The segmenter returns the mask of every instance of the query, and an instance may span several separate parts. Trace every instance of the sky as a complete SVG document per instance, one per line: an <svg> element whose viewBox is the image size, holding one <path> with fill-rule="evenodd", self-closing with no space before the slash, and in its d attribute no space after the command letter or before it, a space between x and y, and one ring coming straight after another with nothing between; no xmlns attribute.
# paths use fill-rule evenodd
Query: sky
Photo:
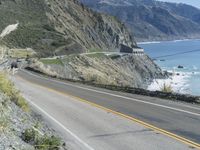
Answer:
<svg viewBox="0 0 200 150"><path fill-rule="evenodd" d="M200 0L158 0L160 1L173 2L180 3L184 3L195 6L196 7L200 8Z"/></svg>

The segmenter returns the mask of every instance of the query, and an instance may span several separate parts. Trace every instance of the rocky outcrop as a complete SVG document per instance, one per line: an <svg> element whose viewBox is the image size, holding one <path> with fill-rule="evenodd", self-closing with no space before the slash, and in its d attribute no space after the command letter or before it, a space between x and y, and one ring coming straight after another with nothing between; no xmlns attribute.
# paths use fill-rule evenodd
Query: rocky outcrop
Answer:
<svg viewBox="0 0 200 150"><path fill-rule="evenodd" d="M10 47L25 48L29 47L35 49L39 54L44 56L51 55L69 54L74 53L86 52L91 50L95 50L114 51L119 49L120 44L124 44L130 47L134 46L136 44L133 38L128 32L125 26L113 17L104 14L100 14L95 12L81 4L76 0L8 0L0 0L0 32L4 29L9 25L14 24L18 22L18 29L6 36L5 36L2 43Z"/></svg>
<svg viewBox="0 0 200 150"><path fill-rule="evenodd" d="M161 2L153 0L114 0L116 1L110 0L79 0L88 6L100 12L104 12L115 16L125 23L134 34L137 41L142 41L165 40L169 40L189 38L200 38L200 10L197 8L184 4L180 4Z"/></svg>

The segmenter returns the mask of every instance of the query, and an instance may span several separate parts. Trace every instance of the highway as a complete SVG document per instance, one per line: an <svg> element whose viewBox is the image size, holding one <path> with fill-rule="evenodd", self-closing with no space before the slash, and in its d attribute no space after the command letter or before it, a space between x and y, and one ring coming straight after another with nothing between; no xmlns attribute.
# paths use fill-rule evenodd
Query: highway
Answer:
<svg viewBox="0 0 200 150"><path fill-rule="evenodd" d="M16 85L22 92L27 99L35 108L40 110L44 115L49 116L50 121L66 139L71 147L79 149L75 146L79 145L84 149L102 149L106 150L117 149L127 149L125 150L134 149L141 150L150 149L154 150L161 149L178 149L182 150L185 149L200 148L200 106L196 105L170 101L161 99L119 92L78 84L76 83L64 82L39 76L24 70L22 70L17 73L13 79ZM63 133L64 129L72 138Z"/></svg>

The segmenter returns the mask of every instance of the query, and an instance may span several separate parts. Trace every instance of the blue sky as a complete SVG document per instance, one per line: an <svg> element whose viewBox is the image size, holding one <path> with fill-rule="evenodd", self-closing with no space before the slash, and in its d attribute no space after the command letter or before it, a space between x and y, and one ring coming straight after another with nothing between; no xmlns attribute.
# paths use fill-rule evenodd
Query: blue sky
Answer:
<svg viewBox="0 0 200 150"><path fill-rule="evenodd" d="M196 7L200 8L200 0L158 0L161 1L173 2L180 3L184 3L195 6Z"/></svg>

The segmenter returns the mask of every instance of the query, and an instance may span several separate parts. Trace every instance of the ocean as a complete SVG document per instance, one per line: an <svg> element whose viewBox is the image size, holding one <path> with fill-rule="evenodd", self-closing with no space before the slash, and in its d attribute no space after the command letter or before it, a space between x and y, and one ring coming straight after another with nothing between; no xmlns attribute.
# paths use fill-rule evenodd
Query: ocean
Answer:
<svg viewBox="0 0 200 150"><path fill-rule="evenodd" d="M176 92L184 93L186 94L199 95L200 97L200 40L182 40L184 41L155 42L139 43L138 45L143 48L144 48L146 53L152 58L154 59L155 63L156 63L164 70L170 71L176 74L170 81L166 81L167 83L172 84ZM153 90L158 90L158 89L160 85L156 87L154 82L154 84L150 87L150 89L157 88ZM156 82L160 82L160 80Z"/></svg>

